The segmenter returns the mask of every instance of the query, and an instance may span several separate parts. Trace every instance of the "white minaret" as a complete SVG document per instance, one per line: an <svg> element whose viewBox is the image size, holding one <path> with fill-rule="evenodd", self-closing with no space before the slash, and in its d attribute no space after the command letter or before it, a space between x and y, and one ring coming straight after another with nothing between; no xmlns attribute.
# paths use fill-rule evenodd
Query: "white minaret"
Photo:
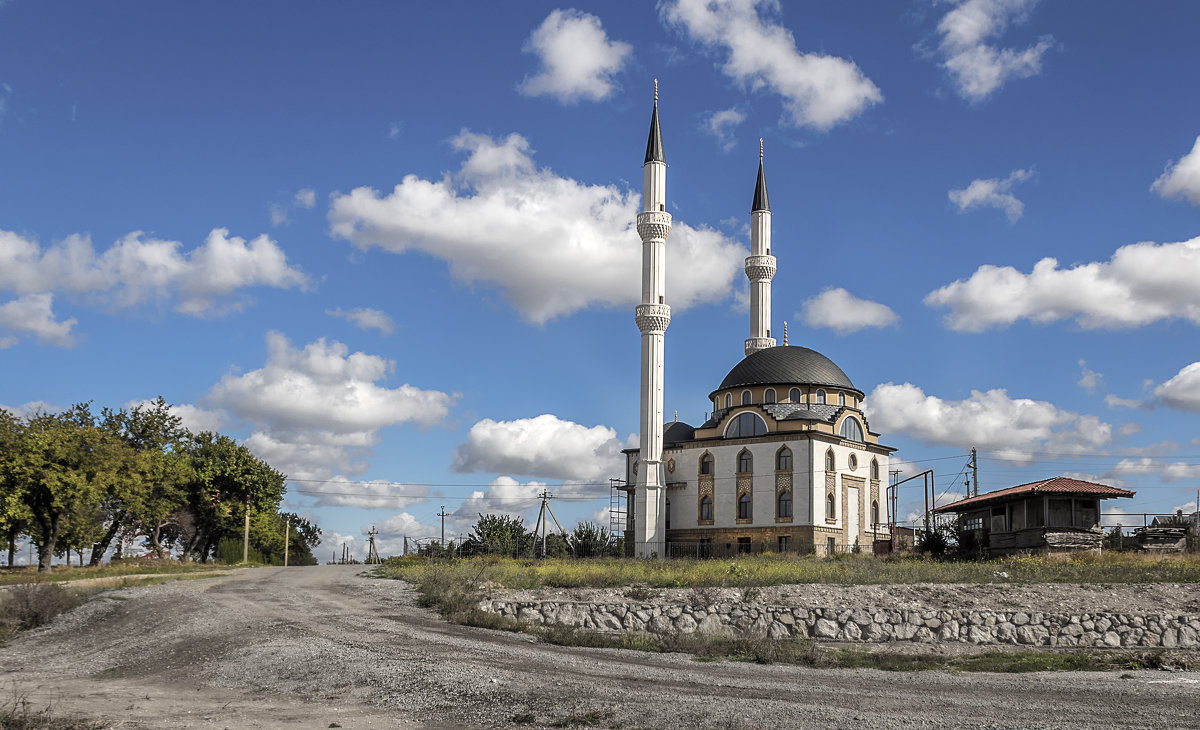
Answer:
<svg viewBox="0 0 1200 730"><path fill-rule="evenodd" d="M750 337L745 340L745 355L776 346L776 341L771 335L771 282L776 272L776 258L771 255L771 218L763 165L763 147L761 137L758 174L751 213L751 255L745 259L745 271L750 283Z"/></svg>
<svg viewBox="0 0 1200 730"><path fill-rule="evenodd" d="M664 417L664 346L665 332L670 322L670 308L665 302L666 240L671 231L672 217L665 209L666 166L662 145L657 108L658 94L656 79L654 105L644 165L643 212L637 215L637 229L642 241L642 271L641 304L636 307L636 322L641 333L640 447L634 495L634 555L641 558L665 557L665 488L662 476L662 460Z"/></svg>

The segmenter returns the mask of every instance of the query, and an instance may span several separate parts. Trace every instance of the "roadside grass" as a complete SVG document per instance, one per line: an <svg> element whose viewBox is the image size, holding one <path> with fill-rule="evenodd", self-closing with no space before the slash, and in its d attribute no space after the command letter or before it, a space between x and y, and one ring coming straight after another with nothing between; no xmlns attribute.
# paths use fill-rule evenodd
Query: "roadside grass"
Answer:
<svg viewBox="0 0 1200 730"><path fill-rule="evenodd" d="M760 587L793 584L833 584L994 583L1071 583L1094 584L1144 583L1200 583L1200 555L1154 556L1125 553L1106 553L1099 556L1084 555L1059 558L1013 557L983 561L940 561L921 557L877 558L864 555L848 555L831 558L774 555L744 556L734 559L633 560L614 558L527 560L490 558L431 560L423 557L391 558L376 573L379 577L396 578L418 584L432 580L482 585L488 583L508 589L557 588L627 588L627 595L636 599L653 597L655 588Z"/></svg>
<svg viewBox="0 0 1200 730"><path fill-rule="evenodd" d="M7 730L100 730L108 724L94 721L56 716L51 707L37 708L24 697L17 697L10 701L0 704L0 728Z"/></svg>
<svg viewBox="0 0 1200 730"><path fill-rule="evenodd" d="M117 577L138 574L178 574L227 569L236 567L215 564L185 563L168 560L146 559L131 559L92 567L74 567L56 566L48 573L38 573L35 567L6 568L0 569L0 586L34 582L60 582L87 579Z"/></svg>

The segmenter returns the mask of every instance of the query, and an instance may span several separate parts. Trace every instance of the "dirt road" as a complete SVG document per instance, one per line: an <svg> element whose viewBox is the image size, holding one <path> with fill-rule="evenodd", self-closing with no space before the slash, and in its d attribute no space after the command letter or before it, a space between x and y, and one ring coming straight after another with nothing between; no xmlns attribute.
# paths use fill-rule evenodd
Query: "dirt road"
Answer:
<svg viewBox="0 0 1200 730"><path fill-rule="evenodd" d="M997 675L828 670L724 662L698 663L685 656L568 648L535 643L528 636L448 625L416 604L405 584L360 576L361 566L242 570L226 576L112 592L0 649L0 703L20 695L62 714L102 719L121 728L410 728L515 727L569 726L571 717L609 728L902 728L925 727L1026 728L1051 727L1200 728L1200 672L1158 672Z"/></svg>

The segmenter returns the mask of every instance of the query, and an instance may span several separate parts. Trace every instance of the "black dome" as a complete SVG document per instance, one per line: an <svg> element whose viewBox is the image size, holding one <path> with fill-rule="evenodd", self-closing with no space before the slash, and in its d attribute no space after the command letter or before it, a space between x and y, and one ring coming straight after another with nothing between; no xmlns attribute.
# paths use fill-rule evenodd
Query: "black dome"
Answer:
<svg viewBox="0 0 1200 730"><path fill-rule="evenodd" d="M853 390L862 394L839 367L827 357L811 349L797 346L779 346L758 351L746 357L729 372L717 390L746 386L775 385L805 385L828 386Z"/></svg>

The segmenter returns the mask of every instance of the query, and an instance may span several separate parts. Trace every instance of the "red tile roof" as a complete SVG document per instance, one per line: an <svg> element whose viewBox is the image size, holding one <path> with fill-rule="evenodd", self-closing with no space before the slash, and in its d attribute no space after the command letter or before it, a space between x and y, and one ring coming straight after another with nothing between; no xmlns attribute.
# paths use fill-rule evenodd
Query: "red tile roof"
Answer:
<svg viewBox="0 0 1200 730"><path fill-rule="evenodd" d="M1133 497L1135 492L1110 486L1060 476L1045 480L1016 486L1000 490L989 492L935 508L934 513L961 512L968 508L1004 501L1020 495L1032 495L1048 493L1082 496L1094 496L1102 498L1119 497Z"/></svg>

